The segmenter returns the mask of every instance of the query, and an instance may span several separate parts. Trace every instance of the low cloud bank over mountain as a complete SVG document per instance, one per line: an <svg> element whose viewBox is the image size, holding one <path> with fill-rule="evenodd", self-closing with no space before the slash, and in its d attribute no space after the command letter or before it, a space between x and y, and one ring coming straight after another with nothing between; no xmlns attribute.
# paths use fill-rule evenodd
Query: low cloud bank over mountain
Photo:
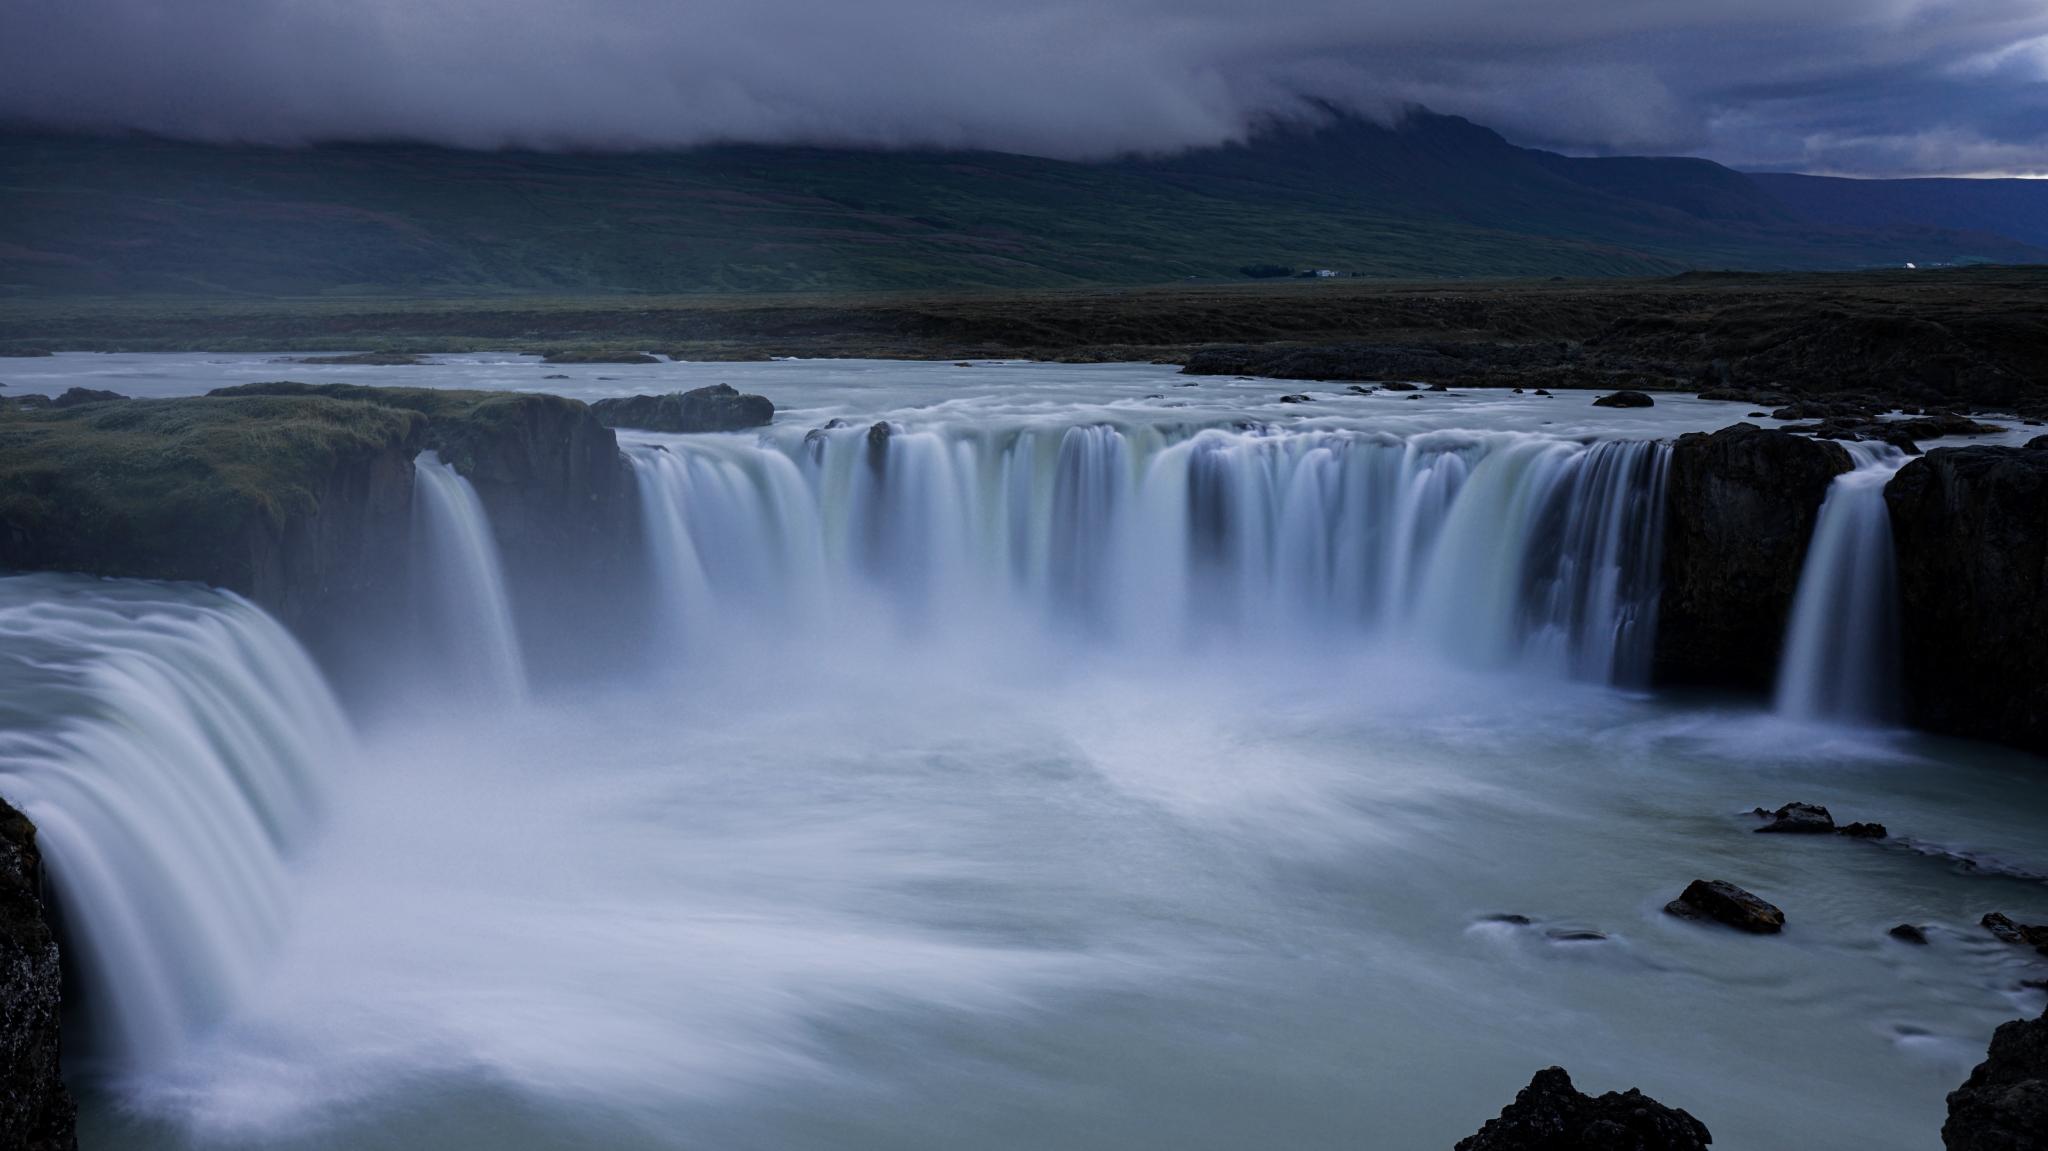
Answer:
<svg viewBox="0 0 2048 1151"><path fill-rule="evenodd" d="M1238 139L1271 120L1315 119L1329 106L1383 118L1412 103L1494 125L1519 142L1581 153L1694 153L1739 166L1870 175L2048 172L2048 8L2033 0L1691 0L1236 0L863 0L856 4L797 0L273 0L24 0L0 10L0 118L53 129L130 129L209 141L421 140L467 147L644 148L722 141L981 147L1066 158L1162 152Z"/></svg>

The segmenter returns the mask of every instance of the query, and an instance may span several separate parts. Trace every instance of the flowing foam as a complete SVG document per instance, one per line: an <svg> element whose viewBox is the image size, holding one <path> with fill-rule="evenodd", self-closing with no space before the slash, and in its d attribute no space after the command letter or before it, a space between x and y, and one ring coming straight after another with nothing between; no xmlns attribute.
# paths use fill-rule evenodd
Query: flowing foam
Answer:
<svg viewBox="0 0 2048 1151"><path fill-rule="evenodd" d="M1115 648L1178 650L1220 643L1341 646L1369 638L1404 643L1481 667L1543 666L1594 682L1645 683L1656 601L1666 445L1645 441L1584 442L1517 433L1432 432L1404 437L1349 431L1272 432L1261 429L1093 426L821 428L802 438L715 436L630 444L663 604L659 625L680 643L709 645L739 619L754 631L810 631L841 609L880 608L905 635L936 635L965 630L1070 636Z"/></svg>
<svg viewBox="0 0 2048 1151"><path fill-rule="evenodd" d="M1896 566L1884 487L1907 458L1889 446L1852 443L1857 467L1833 479L1820 510L1796 593L1776 688L1775 711L1790 719L1875 724L1896 720L1901 707Z"/></svg>
<svg viewBox="0 0 2048 1151"><path fill-rule="evenodd" d="M349 729L316 669L291 637L264 613L234 595L178 586L54 576L0 578L0 791L36 822L55 890L69 957L84 982L84 1041L65 1053L69 1068L112 1073L162 1064L194 1029L226 1013L256 977L284 931L289 899L284 859L308 828L331 760L351 744Z"/></svg>
<svg viewBox="0 0 2048 1151"><path fill-rule="evenodd" d="M415 459L414 516L416 570L415 581L422 624L432 637L441 666L475 698L507 705L526 699L527 677L497 547L484 509L471 484L433 451L424 451Z"/></svg>

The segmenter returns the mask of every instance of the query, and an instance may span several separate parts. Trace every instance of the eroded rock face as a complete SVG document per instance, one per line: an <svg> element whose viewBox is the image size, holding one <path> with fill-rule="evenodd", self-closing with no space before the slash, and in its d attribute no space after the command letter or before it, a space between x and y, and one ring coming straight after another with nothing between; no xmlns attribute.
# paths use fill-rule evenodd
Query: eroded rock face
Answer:
<svg viewBox="0 0 2048 1151"><path fill-rule="evenodd" d="M1655 673L1659 682L1709 684L1767 690L1772 684L1807 545L1830 482L1854 465L1843 447L1742 423L1711 434L1689 433L1675 443L1669 471L1663 595L1658 626Z"/></svg>
<svg viewBox="0 0 2048 1151"><path fill-rule="evenodd" d="M0 1149L7 1151L74 1151L76 1108L62 1081L59 1068L60 976L56 940L42 918L40 856L35 843L35 828L23 814L0 799Z"/></svg>
<svg viewBox="0 0 2048 1151"><path fill-rule="evenodd" d="M1554 1066L1537 1072L1529 1086L1519 1091L1515 1101L1473 1135L1455 1144L1455 1151L1629 1151L1699 1151L1713 1142L1707 1127L1685 1111L1665 1106L1633 1089L1590 1097L1574 1088L1565 1069Z"/></svg>
<svg viewBox="0 0 2048 1151"><path fill-rule="evenodd" d="M1754 830L1760 833L1826 834L1836 832L1836 827L1828 808L1795 802L1785 805L1771 814L1774 821Z"/></svg>
<svg viewBox="0 0 2048 1151"><path fill-rule="evenodd" d="M771 424L774 412L773 403L761 396L743 394L723 383L686 392L657 396L638 396L600 400L590 407L599 421L609 427L680 433L732 431Z"/></svg>
<svg viewBox="0 0 2048 1151"><path fill-rule="evenodd" d="M2033 1151L2048 1147L2048 1013L2039 1019L2010 1021L1997 1028L1989 1047L1988 1058L1974 1069L1966 1083L1947 1097L1949 1113L1941 1133L1946 1151Z"/></svg>
<svg viewBox="0 0 2048 1151"><path fill-rule="evenodd" d="M1902 468L1885 489L1898 561L1902 659L1908 723L1934 731L1995 740L2036 751L2048 751L2048 597L2048 450L1987 446L1933 450Z"/></svg>

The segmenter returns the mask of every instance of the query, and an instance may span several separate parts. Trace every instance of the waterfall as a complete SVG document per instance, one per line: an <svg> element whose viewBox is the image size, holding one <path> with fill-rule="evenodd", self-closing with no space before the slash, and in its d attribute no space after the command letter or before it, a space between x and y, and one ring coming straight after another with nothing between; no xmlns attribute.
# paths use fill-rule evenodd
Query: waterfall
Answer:
<svg viewBox="0 0 2048 1151"><path fill-rule="evenodd" d="M1592 682L1646 683L1659 577L1662 493L1668 446L1653 442L1582 442L1521 433L1432 432L1403 437L1360 431L1027 425L818 429L799 441L788 435L679 437L629 445L664 607L660 626L684 648L706 643L742 619L752 634L815 626L833 613L880 603L907 633L1024 628L1108 645L1339 644L1365 637L1407 643L1479 666L1540 666Z"/></svg>
<svg viewBox="0 0 2048 1151"><path fill-rule="evenodd" d="M286 916L285 857L309 825L329 763L351 745L352 734L319 674L288 632L234 594L181 586L34 574L0 579L0 790L37 825L70 961L82 982L85 1041L65 1053L67 1068L110 1073L163 1063L192 1029L224 1013L279 940Z"/></svg>
<svg viewBox="0 0 2048 1151"><path fill-rule="evenodd" d="M1857 467L1833 480L1822 504L1798 584L1777 681L1775 711L1791 719L1878 723L1897 718L1900 679L1895 558L1884 486L1907 458L1895 448L1852 442Z"/></svg>
<svg viewBox="0 0 2048 1151"><path fill-rule="evenodd" d="M486 513L471 484L430 450L416 457L413 515L417 615L438 664L476 699L514 704L526 698L526 674L497 548Z"/></svg>

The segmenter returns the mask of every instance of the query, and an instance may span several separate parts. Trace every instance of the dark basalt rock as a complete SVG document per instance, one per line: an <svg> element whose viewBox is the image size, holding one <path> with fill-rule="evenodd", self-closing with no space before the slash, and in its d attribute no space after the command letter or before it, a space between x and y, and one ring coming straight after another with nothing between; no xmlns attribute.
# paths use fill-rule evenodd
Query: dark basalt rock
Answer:
<svg viewBox="0 0 2048 1151"><path fill-rule="evenodd" d="M1748 932L1758 934L1776 933L1782 930L1786 918L1780 909L1749 892L1725 881L1694 880L1678 898L1666 906L1667 913L1690 919L1710 918Z"/></svg>
<svg viewBox="0 0 2048 1151"><path fill-rule="evenodd" d="M314 365L410 366L430 366L434 361L426 361L411 353L387 350L326 357L307 357L297 361L303 364Z"/></svg>
<svg viewBox="0 0 2048 1151"><path fill-rule="evenodd" d="M1279 402L1285 404L1293 404L1314 402L1313 397L1305 394L1289 394L1279 397Z"/></svg>
<svg viewBox="0 0 2048 1151"><path fill-rule="evenodd" d="M1996 740L2034 751L2048 751L2048 627L2048 450L1989 446L1936 449L1902 467L1885 488L1897 562L1906 717L1913 725L1942 733Z"/></svg>
<svg viewBox="0 0 2048 1151"><path fill-rule="evenodd" d="M601 400L591 405L591 411L604 426L679 433L732 431L771 424L774 412L773 403L763 397L743 394L723 383L682 393Z"/></svg>
<svg viewBox="0 0 2048 1151"><path fill-rule="evenodd" d="M1488 1120L1477 1133L1458 1142L1454 1151L1698 1151L1713 1142L1706 1126L1683 1110L1664 1106L1635 1089L1590 1097L1574 1088L1566 1070L1555 1066L1539 1071L1498 1118Z"/></svg>
<svg viewBox="0 0 2048 1151"><path fill-rule="evenodd" d="M1420 390L1418 385L1412 383L1396 381L1390 381L1379 385L1387 390L1401 392L1414 392Z"/></svg>
<svg viewBox="0 0 2048 1151"><path fill-rule="evenodd" d="M1624 408L1637 408L1654 406L1654 400L1648 395L1642 392L1625 390L1596 398L1593 402L1593 406Z"/></svg>
<svg viewBox="0 0 2048 1151"><path fill-rule="evenodd" d="M1785 805L1771 814L1775 817L1772 823L1755 829L1759 833L1828 834L1837 831L1830 813L1826 808L1796 802Z"/></svg>
<svg viewBox="0 0 2048 1151"><path fill-rule="evenodd" d="M1888 935L1903 942L1918 945L1925 945L1929 942L1923 929L1910 924L1901 924L1889 930Z"/></svg>
<svg viewBox="0 0 2048 1151"><path fill-rule="evenodd" d="M1836 828L1836 834L1854 838L1865 838L1880 839L1888 837L1888 831L1884 824L1864 822L1853 822Z"/></svg>
<svg viewBox="0 0 2048 1151"><path fill-rule="evenodd" d="M1996 937L2005 943L2033 946L2043 954L2048 956L2048 926L2018 924L2002 913L1992 911L1981 918L1980 923Z"/></svg>
<svg viewBox="0 0 2048 1151"><path fill-rule="evenodd" d="M87 403L121 400L128 398L112 391L72 387L48 404L52 407L67 408Z"/></svg>
<svg viewBox="0 0 2048 1151"><path fill-rule="evenodd" d="M1709 435L1694 433L1679 437L1670 456L1663 570L1665 583L1656 636L1655 678L1661 682L1709 684L1768 690L1776 674L1782 641L1809 540L1830 482L1853 465L1847 450L1838 445L1740 423Z"/></svg>
<svg viewBox="0 0 2048 1151"><path fill-rule="evenodd" d="M2048 1146L2048 1013L2039 1019L2009 1021L1995 1029L1986 1060L1975 1068L1964 1085L1948 1095L1948 1117L1941 1130L1945 1151L2037 1151Z"/></svg>
<svg viewBox="0 0 2048 1151"><path fill-rule="evenodd" d="M12 1151L76 1151L75 1106L60 1076L60 965L55 937L43 919L40 855L35 842L36 829L23 814L0 799L0 1146Z"/></svg>

